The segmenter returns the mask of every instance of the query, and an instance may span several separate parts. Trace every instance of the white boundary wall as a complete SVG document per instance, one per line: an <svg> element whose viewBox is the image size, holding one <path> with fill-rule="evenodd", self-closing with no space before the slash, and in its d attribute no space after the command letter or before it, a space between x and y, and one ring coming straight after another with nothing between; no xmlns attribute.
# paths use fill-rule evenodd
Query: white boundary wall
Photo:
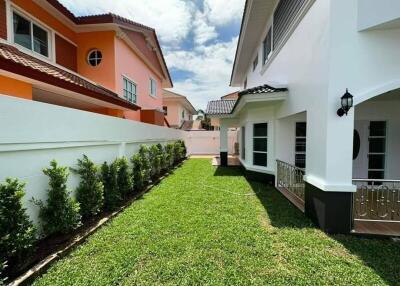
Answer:
<svg viewBox="0 0 400 286"><path fill-rule="evenodd" d="M185 144L186 142L187 150L189 155L215 155L220 154L220 131L188 131L186 137ZM234 147L236 142L238 142L238 131L228 131L228 154L234 154L235 152Z"/></svg>
<svg viewBox="0 0 400 286"><path fill-rule="evenodd" d="M185 132L178 130L92 113L58 106L0 95L0 182L4 182L6 177L17 178L26 182L26 194L24 202L32 219L37 221L38 209L29 200L33 197L44 200L49 179L42 173L42 169L48 167L51 160L55 158L60 165L71 167L76 166L77 160L85 154L98 165L105 161L110 162L118 157L125 156L129 158L138 150L140 144L149 144L162 143L185 138ZM69 190L74 191L79 182L78 177L70 172L68 184Z"/></svg>

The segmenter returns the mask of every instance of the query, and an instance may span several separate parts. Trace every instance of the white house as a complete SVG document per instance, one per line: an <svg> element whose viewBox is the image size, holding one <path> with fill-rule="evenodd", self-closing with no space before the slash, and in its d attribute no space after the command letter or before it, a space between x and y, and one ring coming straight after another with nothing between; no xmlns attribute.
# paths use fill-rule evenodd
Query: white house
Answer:
<svg viewBox="0 0 400 286"><path fill-rule="evenodd" d="M226 165L227 137L228 127L241 127L240 160L246 170L264 174L293 202L297 205L323 229L328 232L378 232L386 234L400 233L400 194L396 179L400 179L400 32L400 0L247 0L230 84L243 89L237 101L229 105L222 101L210 102L207 112L209 116L219 118L221 123L221 139L220 143L221 163ZM353 106L346 115L338 111L341 107L341 98L346 92L346 88L353 97Z"/></svg>

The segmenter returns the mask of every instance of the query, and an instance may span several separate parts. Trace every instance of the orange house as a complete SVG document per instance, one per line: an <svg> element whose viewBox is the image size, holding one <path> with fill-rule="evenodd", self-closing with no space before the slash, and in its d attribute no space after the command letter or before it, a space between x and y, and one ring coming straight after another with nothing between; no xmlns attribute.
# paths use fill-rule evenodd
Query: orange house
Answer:
<svg viewBox="0 0 400 286"><path fill-rule="evenodd" d="M113 14L107 14L77 17L56 0L0 0L0 95L12 96L123 118L160 125L164 125L162 90L173 86L155 30Z"/></svg>

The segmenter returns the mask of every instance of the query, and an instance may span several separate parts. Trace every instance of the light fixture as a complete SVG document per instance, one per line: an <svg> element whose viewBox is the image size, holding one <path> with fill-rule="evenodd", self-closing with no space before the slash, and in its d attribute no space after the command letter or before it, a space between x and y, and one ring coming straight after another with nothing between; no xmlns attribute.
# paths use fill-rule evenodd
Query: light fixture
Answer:
<svg viewBox="0 0 400 286"><path fill-rule="evenodd" d="M353 95L351 95L348 91L348 89L346 89L346 93L341 97L341 108L338 109L337 114L338 116L342 117L343 115L347 115L349 110L353 107Z"/></svg>

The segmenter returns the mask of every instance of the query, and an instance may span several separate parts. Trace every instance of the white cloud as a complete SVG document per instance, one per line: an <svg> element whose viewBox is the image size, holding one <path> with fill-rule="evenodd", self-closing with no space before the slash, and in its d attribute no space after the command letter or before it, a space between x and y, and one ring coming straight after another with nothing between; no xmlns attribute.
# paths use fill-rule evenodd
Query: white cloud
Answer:
<svg viewBox="0 0 400 286"><path fill-rule="evenodd" d="M197 108L205 108L209 100L216 99L237 89L229 87L230 77L238 38L236 37L229 42L223 43L218 43L206 46L199 46L191 51L179 51L169 52L166 56L167 63L170 68L174 68L192 73L194 75L189 79L174 83L174 90L179 93L186 95L195 106Z"/></svg>
<svg viewBox="0 0 400 286"><path fill-rule="evenodd" d="M190 2L182 0L149 0L145 1L141 0L121 0L115 1L81 0L61 0L60 2L77 15L82 15L106 13L111 12L133 20L142 24L155 28L159 37L162 42L170 44L175 44L185 39L190 31L195 6Z"/></svg>
<svg viewBox="0 0 400 286"><path fill-rule="evenodd" d="M244 7L244 0L228 0L230 1L222 0L204 0L204 13L207 14L209 22L213 25L219 26L223 26L233 22L234 21L239 21L241 20Z"/></svg>
<svg viewBox="0 0 400 286"><path fill-rule="evenodd" d="M209 41L218 37L218 35L214 26L209 25L207 18L204 14L197 10L193 24L194 41L195 43L200 45L204 44Z"/></svg>

